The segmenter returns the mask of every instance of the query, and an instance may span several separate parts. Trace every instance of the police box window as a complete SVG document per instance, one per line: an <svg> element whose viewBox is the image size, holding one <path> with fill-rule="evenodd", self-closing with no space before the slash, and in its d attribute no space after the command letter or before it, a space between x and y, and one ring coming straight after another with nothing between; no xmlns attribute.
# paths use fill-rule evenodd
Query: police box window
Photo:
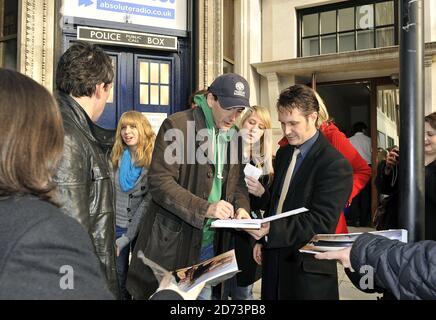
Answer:
<svg viewBox="0 0 436 320"><path fill-rule="evenodd" d="M328 5L309 8L297 11L298 17L298 27L299 45L298 52L300 57L368 49L372 48L392 46L398 44L398 34L394 31L398 29L398 0L357 0Z"/></svg>

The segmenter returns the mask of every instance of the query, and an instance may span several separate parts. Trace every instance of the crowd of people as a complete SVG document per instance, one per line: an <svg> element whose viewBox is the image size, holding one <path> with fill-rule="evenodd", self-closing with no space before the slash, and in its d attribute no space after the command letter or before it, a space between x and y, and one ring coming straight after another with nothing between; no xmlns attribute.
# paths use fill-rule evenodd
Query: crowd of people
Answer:
<svg viewBox="0 0 436 320"><path fill-rule="evenodd" d="M170 115L155 134L146 116L136 111L125 112L119 119L116 131L104 129L96 124L104 109L113 85L114 73L110 57L96 45L79 42L72 45L60 58L56 72L56 91L53 96L39 84L15 71L0 69L0 152L0 299L150 299L253 300L253 283L262 279L262 300L307 299L339 299L336 259L347 268L358 270L361 265L375 266L377 285L398 299L436 299L436 282L431 267L436 260L436 224L435 178L436 174L436 112L425 117L426 237L429 241L413 244L405 244L366 234L359 237L350 249L313 256L298 250L317 233L348 233L346 214L358 207L361 213L353 214L363 225L369 217L361 205L370 203L363 195L371 176L371 151L363 124L355 124L355 134L349 140L330 117L325 104L316 91L304 85L296 84L283 90L277 100L276 108L283 135L278 144L273 141L271 116L267 107L250 105L250 89L247 80L237 74L231 73L218 76L207 89L198 91L191 96L187 110ZM138 256L139 252L169 271L192 266L235 248L240 273L216 286L204 285L189 294L180 291L167 276L159 284L154 274ZM377 186L384 199L385 211L378 221L385 228L398 228L398 181L399 149L394 147L378 164ZM214 229L210 224L217 219L246 219L267 217L305 206L309 211L294 216L266 223L259 229ZM243 171L247 163L262 171L259 178L248 175ZM187 141L194 130L195 141Z"/></svg>

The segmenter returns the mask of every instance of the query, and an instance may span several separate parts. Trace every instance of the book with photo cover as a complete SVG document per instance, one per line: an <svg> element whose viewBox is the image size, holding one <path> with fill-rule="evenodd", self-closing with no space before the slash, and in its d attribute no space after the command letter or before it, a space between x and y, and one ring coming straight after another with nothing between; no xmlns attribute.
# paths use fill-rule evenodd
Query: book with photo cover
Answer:
<svg viewBox="0 0 436 320"><path fill-rule="evenodd" d="M308 253L315 254L330 251L334 251L344 249L352 246L353 242L363 233L351 233L347 234L318 234L313 237L306 245L298 250L303 253ZM394 240L398 240L402 242L407 243L407 230L401 229L393 229L389 230L368 232L369 233L379 235Z"/></svg>
<svg viewBox="0 0 436 320"><path fill-rule="evenodd" d="M308 209L303 207L298 209L293 210L279 214L273 215L269 217L261 219L228 219L216 220L212 222L211 227L216 228L228 228L251 229L260 229L262 224L268 222L299 214L308 211Z"/></svg>
<svg viewBox="0 0 436 320"><path fill-rule="evenodd" d="M192 290L201 284L205 283L211 285L215 285L232 277L239 272L235 254L235 250L231 250L195 265L173 271L169 271L151 260L145 257L142 251L138 251L138 256L153 272L159 284L164 276L170 273L172 276L172 282L181 290L185 292Z"/></svg>

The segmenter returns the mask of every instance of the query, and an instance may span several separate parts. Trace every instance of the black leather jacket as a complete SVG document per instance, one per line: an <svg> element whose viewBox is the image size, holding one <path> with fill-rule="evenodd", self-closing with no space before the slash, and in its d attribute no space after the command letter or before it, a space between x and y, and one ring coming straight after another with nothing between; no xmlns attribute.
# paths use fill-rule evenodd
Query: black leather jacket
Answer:
<svg viewBox="0 0 436 320"><path fill-rule="evenodd" d="M55 180L58 185L60 203L64 212L77 220L84 226L91 238L104 273L107 279L109 288L114 295L118 297L118 288L115 262L116 258L115 243L115 220L113 190L110 174L109 156L114 137L114 131L104 129L94 124L78 103L67 94L59 92L57 98L62 115L65 132L64 150L63 155Z"/></svg>

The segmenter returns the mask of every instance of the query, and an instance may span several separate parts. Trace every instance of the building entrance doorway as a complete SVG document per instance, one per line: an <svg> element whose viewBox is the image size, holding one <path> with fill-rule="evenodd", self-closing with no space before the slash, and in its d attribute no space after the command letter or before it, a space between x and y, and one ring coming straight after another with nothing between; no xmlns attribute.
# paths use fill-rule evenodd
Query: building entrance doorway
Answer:
<svg viewBox="0 0 436 320"><path fill-rule="evenodd" d="M357 122L364 122L368 127L369 134L371 128L370 113L371 99L370 92L371 94L370 82L361 82L359 83L327 84L326 85L318 84L317 87L317 91L325 102L330 115L334 120L339 129L349 137L353 134L352 129L353 124Z"/></svg>
<svg viewBox="0 0 436 320"><path fill-rule="evenodd" d="M359 140L361 147L355 146L364 160L371 166L372 160L371 148L367 147L371 145L371 123L370 119L371 109L371 89L370 82L365 81L357 83L348 83L325 85L321 85L317 86L317 91L325 102L328 111L331 118L339 129L349 138L355 134L355 127L360 127L357 129L366 131L364 135L359 135ZM367 227L371 226L372 209L371 206L371 179L353 200L350 207L344 210L345 216L347 221L347 225L358 227L362 226Z"/></svg>
<svg viewBox="0 0 436 320"><path fill-rule="evenodd" d="M375 186L375 180L377 173L377 166L380 160L384 160L379 156L384 153L381 151L398 144L399 104L399 90L390 78L379 78L359 81L354 81L331 83L318 83L316 89L325 102L330 116L341 131L349 138L354 134L352 125L358 122L363 122L367 127L367 134L371 139L372 152L371 153L371 162L372 174L370 182L370 192L369 219L372 219L374 213L377 207L379 195ZM362 223L366 225L368 221Z"/></svg>

